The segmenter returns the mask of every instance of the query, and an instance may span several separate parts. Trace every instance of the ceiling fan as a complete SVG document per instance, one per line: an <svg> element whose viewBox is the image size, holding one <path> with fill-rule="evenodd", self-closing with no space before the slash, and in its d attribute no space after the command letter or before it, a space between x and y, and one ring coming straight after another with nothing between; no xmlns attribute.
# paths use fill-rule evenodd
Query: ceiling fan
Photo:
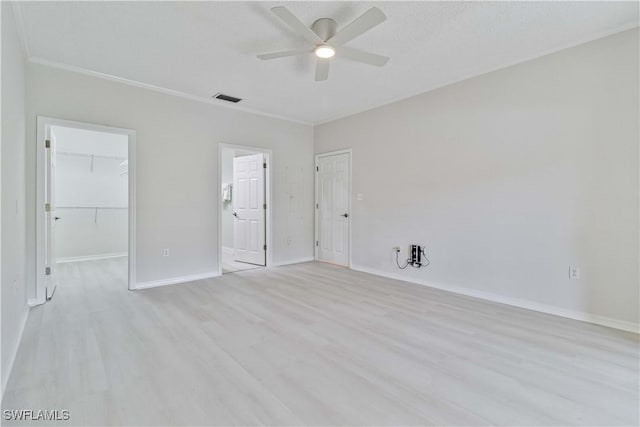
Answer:
<svg viewBox="0 0 640 427"><path fill-rule="evenodd" d="M346 43L368 31L386 20L386 16L380 9L373 7L336 33L337 25L336 21L330 18L321 18L316 20L310 28L306 25L284 6L272 7L271 11L294 30L298 34L304 38L314 46L309 48L256 55L259 59L264 60L314 53L317 57L317 61L315 73L315 81L325 81L328 77L330 60L334 55L370 65L383 66L389 61L389 57L343 46Z"/></svg>

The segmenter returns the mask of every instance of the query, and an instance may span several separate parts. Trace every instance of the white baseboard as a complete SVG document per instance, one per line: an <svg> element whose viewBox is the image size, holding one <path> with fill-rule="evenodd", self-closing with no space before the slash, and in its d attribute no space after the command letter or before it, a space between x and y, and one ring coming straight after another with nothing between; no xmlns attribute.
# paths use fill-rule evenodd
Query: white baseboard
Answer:
<svg viewBox="0 0 640 427"><path fill-rule="evenodd" d="M88 261L105 259L123 257L129 256L127 252L122 252L120 253L100 254L84 256L73 257L59 258L56 259L56 263L64 263L73 262Z"/></svg>
<svg viewBox="0 0 640 427"><path fill-rule="evenodd" d="M2 378L1 393L0 400L4 397L4 393L14 365L17 355L20 343L21 343L23 334L26 324L30 310L30 306L26 304L22 319L19 326L19 331L15 347L11 353L7 371L6 376Z"/></svg>
<svg viewBox="0 0 640 427"><path fill-rule="evenodd" d="M222 253L224 254L233 255L234 252L234 248L230 247L227 247L223 246L222 249Z"/></svg>
<svg viewBox="0 0 640 427"><path fill-rule="evenodd" d="M133 289L139 290L157 287L161 286L172 285L191 282L220 276L219 272L210 272L206 273L175 277L153 281L137 283Z"/></svg>
<svg viewBox="0 0 640 427"><path fill-rule="evenodd" d="M635 333L640 333L640 325L631 322L594 314L561 308L527 300L504 296L487 292L472 289L432 282L425 280L407 277L397 273L388 272L357 265L352 265L351 269L383 277L421 285L463 295L531 310L600 325Z"/></svg>
<svg viewBox="0 0 640 427"><path fill-rule="evenodd" d="M311 257L306 257L288 260L276 262L272 263L269 267L277 267L295 264L307 262L314 261L314 256L309 256Z"/></svg>

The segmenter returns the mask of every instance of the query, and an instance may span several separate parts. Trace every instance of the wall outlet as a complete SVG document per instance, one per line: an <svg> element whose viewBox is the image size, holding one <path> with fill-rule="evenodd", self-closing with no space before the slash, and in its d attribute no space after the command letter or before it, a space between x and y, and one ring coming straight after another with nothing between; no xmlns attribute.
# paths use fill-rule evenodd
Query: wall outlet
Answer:
<svg viewBox="0 0 640 427"><path fill-rule="evenodd" d="M580 268L573 266L569 266L569 278L572 279L580 279Z"/></svg>
<svg viewBox="0 0 640 427"><path fill-rule="evenodd" d="M395 253L399 253L401 251L400 247L396 246L392 248L393 252Z"/></svg>
<svg viewBox="0 0 640 427"><path fill-rule="evenodd" d="M169 255L169 248L165 248L164 250L163 248L163 255L164 257L168 257Z"/></svg>

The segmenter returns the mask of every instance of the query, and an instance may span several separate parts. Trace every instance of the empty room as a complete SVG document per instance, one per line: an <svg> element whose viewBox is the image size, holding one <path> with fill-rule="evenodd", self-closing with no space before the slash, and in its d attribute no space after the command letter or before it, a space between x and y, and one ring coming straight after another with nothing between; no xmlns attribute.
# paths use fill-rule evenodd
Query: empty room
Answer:
<svg viewBox="0 0 640 427"><path fill-rule="evenodd" d="M1 1L0 354L2 425L13 426L417 426L636 426L640 424L640 46L639 2L394 1L380 2Z"/></svg>

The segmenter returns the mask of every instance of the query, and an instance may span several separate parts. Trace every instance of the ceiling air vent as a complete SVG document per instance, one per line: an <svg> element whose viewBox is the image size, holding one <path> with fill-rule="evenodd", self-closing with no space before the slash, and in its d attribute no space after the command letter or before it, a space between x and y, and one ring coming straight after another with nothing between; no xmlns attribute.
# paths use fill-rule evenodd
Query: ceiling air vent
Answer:
<svg viewBox="0 0 640 427"><path fill-rule="evenodd" d="M216 93L213 97L213 98L217 99L234 103L237 103L241 101L243 99L234 97L220 93Z"/></svg>

